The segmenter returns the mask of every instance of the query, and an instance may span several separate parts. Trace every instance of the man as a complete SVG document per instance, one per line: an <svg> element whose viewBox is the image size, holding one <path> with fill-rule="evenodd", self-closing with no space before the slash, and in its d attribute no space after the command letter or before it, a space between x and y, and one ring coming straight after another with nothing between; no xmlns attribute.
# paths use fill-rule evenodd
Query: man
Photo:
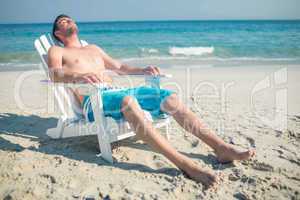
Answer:
<svg viewBox="0 0 300 200"><path fill-rule="evenodd" d="M213 171L203 169L189 158L178 152L155 129L150 122L144 119L144 113L142 109L149 109L150 104L154 102L160 111L170 115L187 131L192 133L208 145L214 150L218 160L223 163L235 160L244 160L248 159L254 155L254 150L243 151L239 151L231 145L224 142L211 131L207 129L197 116L179 100L177 96L174 92L167 90L160 90L143 87L118 92L109 92L109 90L102 96L104 105L104 113L115 118L125 118L135 130L136 134L150 146L164 155L191 178L208 186L213 186L218 182L219 178ZM82 47L78 38L78 28L72 19L65 15L61 15L56 18L53 27L53 36L62 43L64 44L64 48L56 46L51 47L48 53L48 64L51 77L53 81L66 82L78 82L97 83L102 82L111 83L112 79L103 73L104 70L111 70L121 74L139 74L156 75L160 74L160 68L151 66L144 68L133 67L120 63L112 58L102 49L95 45L89 45ZM143 100L143 96L139 93L151 94L154 97L148 102ZM116 111L118 108L117 112L109 112L112 110Z"/></svg>

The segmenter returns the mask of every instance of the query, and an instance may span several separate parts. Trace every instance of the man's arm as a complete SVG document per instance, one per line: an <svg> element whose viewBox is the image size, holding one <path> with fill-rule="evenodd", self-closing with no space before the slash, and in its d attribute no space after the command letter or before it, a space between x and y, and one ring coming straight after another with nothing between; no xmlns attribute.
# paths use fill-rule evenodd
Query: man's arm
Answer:
<svg viewBox="0 0 300 200"><path fill-rule="evenodd" d="M75 78L76 77L75 73L69 73L65 70L63 69L62 64L63 49L61 47L53 46L49 49L48 54L48 61L49 75L52 81L57 82L72 82Z"/></svg>
<svg viewBox="0 0 300 200"><path fill-rule="evenodd" d="M62 64L63 53L63 49L61 47L53 46L49 49L48 54L48 61L49 75L52 81L57 82L80 82L97 83L102 82L100 76L99 78L96 74L90 73L82 74L71 72L67 71L69 70L64 70Z"/></svg>
<svg viewBox="0 0 300 200"><path fill-rule="evenodd" d="M119 74L141 74L156 75L160 74L160 70L158 67L150 66L145 68L129 66L130 65L123 64L109 56L106 52L99 47L95 46L99 51L104 61L105 65L106 68L115 72Z"/></svg>

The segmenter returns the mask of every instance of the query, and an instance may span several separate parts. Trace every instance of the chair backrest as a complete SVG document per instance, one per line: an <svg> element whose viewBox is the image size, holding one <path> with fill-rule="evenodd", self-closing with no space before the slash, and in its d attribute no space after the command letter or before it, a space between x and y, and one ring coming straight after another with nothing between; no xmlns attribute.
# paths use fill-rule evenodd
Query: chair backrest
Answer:
<svg viewBox="0 0 300 200"><path fill-rule="evenodd" d="M63 116L62 117L66 120L72 121L75 120L82 118L82 111L72 90L64 87L65 86L55 86L54 91L54 93L55 99L60 110ZM57 41L48 33L39 37L39 38L35 40L34 45L39 54L42 61L43 70L45 71L46 75L50 81L48 66L47 62L48 58L48 51L52 45L62 46L62 44L61 44ZM87 41L81 40L81 44L84 46L88 45Z"/></svg>

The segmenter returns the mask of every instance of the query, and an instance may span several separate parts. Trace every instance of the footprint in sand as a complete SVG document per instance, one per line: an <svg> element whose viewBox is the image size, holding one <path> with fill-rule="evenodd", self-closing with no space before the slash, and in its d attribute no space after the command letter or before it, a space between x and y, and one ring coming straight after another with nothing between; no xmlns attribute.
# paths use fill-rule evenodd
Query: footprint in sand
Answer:
<svg viewBox="0 0 300 200"><path fill-rule="evenodd" d="M199 139L196 138L196 137L189 135L184 135L184 140L185 140L190 143L191 146L193 147L197 147L199 143Z"/></svg>
<svg viewBox="0 0 300 200"><path fill-rule="evenodd" d="M40 174L40 176L49 180L51 180L49 181L53 184L57 182L54 176L47 174Z"/></svg>
<svg viewBox="0 0 300 200"><path fill-rule="evenodd" d="M152 158L154 164L157 169L162 168L170 167L169 166L168 162L162 157L163 156L158 155L154 155Z"/></svg>
<svg viewBox="0 0 300 200"><path fill-rule="evenodd" d="M294 151L290 150L283 146L278 146L282 149L273 149L279 153L279 156L278 157L286 160L299 166L300 166L300 160L297 156L297 155Z"/></svg>
<svg viewBox="0 0 300 200"><path fill-rule="evenodd" d="M300 133L299 132L295 132L292 130L287 130L288 137L293 138L299 139L300 137Z"/></svg>
<svg viewBox="0 0 300 200"><path fill-rule="evenodd" d="M235 137L230 136L226 138L225 137L225 141L231 144L240 146L245 147L249 145L250 143L250 146L254 148L256 147L255 142L255 140L253 138L247 137L241 134L238 135L240 136L233 136Z"/></svg>
<svg viewBox="0 0 300 200"><path fill-rule="evenodd" d="M228 179L231 181L236 181L240 179L241 179L244 174L243 170L241 169L233 168L232 171L233 172L229 174Z"/></svg>
<svg viewBox="0 0 300 200"><path fill-rule="evenodd" d="M256 159L252 164L253 168L257 170L264 171L268 171L272 172L274 171L274 167L268 164L263 162L258 162Z"/></svg>
<svg viewBox="0 0 300 200"><path fill-rule="evenodd" d="M283 154L280 154L279 157L280 158L284 159L290 162L299 166L300 166L300 159L298 158L294 158L290 156L287 156Z"/></svg>
<svg viewBox="0 0 300 200"><path fill-rule="evenodd" d="M239 192L237 194L236 192L233 196L237 199L242 200L247 200L251 199L250 195L244 192Z"/></svg>
<svg viewBox="0 0 300 200"><path fill-rule="evenodd" d="M296 115L294 115L294 119L296 119L296 121L300 120L300 116Z"/></svg>
<svg viewBox="0 0 300 200"><path fill-rule="evenodd" d="M131 160L130 159L126 152L124 152L119 159L119 161L124 162Z"/></svg>
<svg viewBox="0 0 300 200"><path fill-rule="evenodd" d="M255 140L254 139L250 137L246 137L246 139L250 144L251 147L255 148L256 147Z"/></svg>

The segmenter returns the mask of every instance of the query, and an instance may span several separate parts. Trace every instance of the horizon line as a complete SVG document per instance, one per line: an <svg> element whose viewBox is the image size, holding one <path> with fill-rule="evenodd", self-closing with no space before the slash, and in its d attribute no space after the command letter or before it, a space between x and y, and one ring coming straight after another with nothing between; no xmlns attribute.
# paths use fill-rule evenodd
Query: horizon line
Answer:
<svg viewBox="0 0 300 200"><path fill-rule="evenodd" d="M160 19L148 20L149 19L141 20L102 20L100 21L96 20L88 21L90 20L84 21L77 21L75 20L76 23L106 23L129 22L167 22L186 21L300 21L300 17L299 19L164 19L158 20ZM0 25L17 25L36 24L51 24L54 22L3 22L5 23L0 22Z"/></svg>

